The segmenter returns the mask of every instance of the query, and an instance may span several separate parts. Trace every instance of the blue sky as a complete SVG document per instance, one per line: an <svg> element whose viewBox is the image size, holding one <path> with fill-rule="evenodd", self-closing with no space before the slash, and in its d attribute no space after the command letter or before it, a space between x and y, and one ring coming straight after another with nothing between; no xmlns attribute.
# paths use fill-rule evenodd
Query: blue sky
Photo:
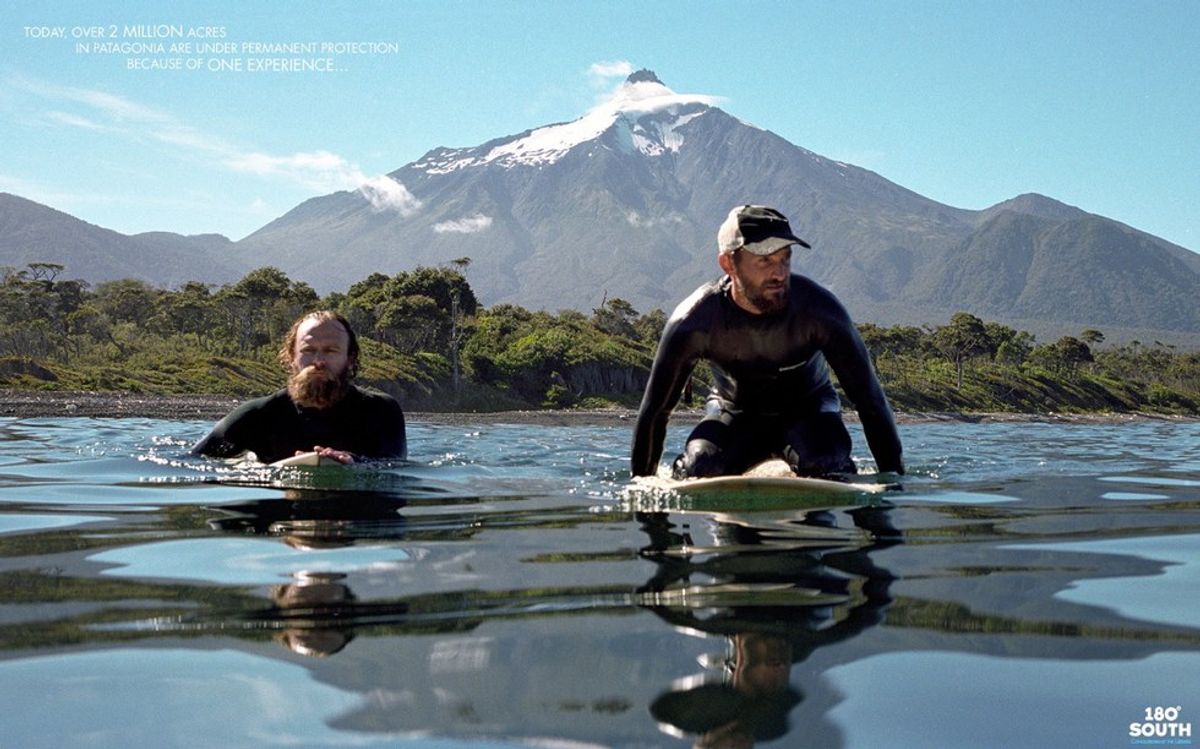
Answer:
<svg viewBox="0 0 1200 749"><path fill-rule="evenodd" d="M1038 192L1200 251L1200 81L1200 2L1182 1L904 2L477 2L466 0L386 2L24 2L0 1L0 188L126 234L160 229L188 234L218 232L237 240L308 198L353 186L405 165L436 146L471 146L540 125L575 119L614 89L629 68L651 68L676 92L717 96L727 112L825 156L868 168L909 189L956 207L980 209L1025 192ZM382 42L378 53L254 54L242 44ZM250 58L330 59L333 71L249 71ZM212 33L216 37L146 38L137 33L160 25ZM157 43L167 45L164 53L100 49L95 44ZM171 42L233 44L204 53L170 50ZM130 62L176 60L182 69L131 69Z"/></svg>

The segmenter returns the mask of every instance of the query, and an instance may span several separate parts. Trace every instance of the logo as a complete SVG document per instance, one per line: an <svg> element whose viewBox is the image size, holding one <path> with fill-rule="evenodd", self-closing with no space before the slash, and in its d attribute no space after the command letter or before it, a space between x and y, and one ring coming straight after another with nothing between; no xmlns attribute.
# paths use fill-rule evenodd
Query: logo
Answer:
<svg viewBox="0 0 1200 749"><path fill-rule="evenodd" d="M1193 744L1192 735L1192 723L1180 721L1182 706L1156 707L1145 707L1144 714L1140 720L1130 723L1128 734L1133 745L1154 745L1189 746Z"/></svg>

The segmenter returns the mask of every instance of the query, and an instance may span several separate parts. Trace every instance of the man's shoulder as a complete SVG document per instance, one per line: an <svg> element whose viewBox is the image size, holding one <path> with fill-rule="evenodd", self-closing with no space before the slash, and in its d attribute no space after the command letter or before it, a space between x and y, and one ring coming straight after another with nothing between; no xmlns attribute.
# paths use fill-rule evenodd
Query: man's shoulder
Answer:
<svg viewBox="0 0 1200 749"><path fill-rule="evenodd" d="M676 323L691 319L708 314L719 304L723 292L722 287L722 278L703 284L676 306L668 319L668 323Z"/></svg>
<svg viewBox="0 0 1200 749"><path fill-rule="evenodd" d="M361 403L370 407L376 407L399 408L399 402L394 396L376 389L364 386L356 385L352 385L351 387L356 399Z"/></svg>
<svg viewBox="0 0 1200 749"><path fill-rule="evenodd" d="M849 319L846 309L834 292L809 277L798 274L792 274L790 296L794 303L802 306L802 311L807 315L815 315L823 318L828 317L836 320Z"/></svg>
<svg viewBox="0 0 1200 749"><path fill-rule="evenodd" d="M798 290L806 294L811 294L821 297L836 298L833 292L823 285L810 277L797 273L792 273L790 279L793 292Z"/></svg>
<svg viewBox="0 0 1200 749"><path fill-rule="evenodd" d="M232 413L237 414L244 414L252 412L257 412L274 409L284 405L290 405L291 401L287 393L286 389L281 389L273 393L244 401L240 405L236 407Z"/></svg>

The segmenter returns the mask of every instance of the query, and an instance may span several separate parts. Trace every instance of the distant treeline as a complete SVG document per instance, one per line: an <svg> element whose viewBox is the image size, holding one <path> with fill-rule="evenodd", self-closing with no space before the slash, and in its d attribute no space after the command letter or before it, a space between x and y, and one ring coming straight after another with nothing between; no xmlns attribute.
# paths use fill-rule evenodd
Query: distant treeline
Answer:
<svg viewBox="0 0 1200 749"><path fill-rule="evenodd" d="M499 410L508 408L633 406L640 397L666 316L658 309L642 314L621 298L606 299L591 315L567 310L553 314L505 304L482 309L465 276L471 260L462 258L442 267L423 267L389 276L374 274L347 289L324 297L273 267L260 268L223 287L192 281L172 290L129 279L90 284L79 280L60 280L65 267L47 262L0 270L0 386L7 388L257 395L281 386L284 377L274 357L289 324L303 312L319 308L336 308L352 322L363 346L361 376L370 385L397 394L410 410ZM1103 346L1104 334L1094 328L1041 345L1030 334L962 312L942 326L859 326L891 401L900 411L1144 411L1200 415L1200 352L1179 352L1161 343ZM694 374L694 391L701 394L710 377L703 367Z"/></svg>

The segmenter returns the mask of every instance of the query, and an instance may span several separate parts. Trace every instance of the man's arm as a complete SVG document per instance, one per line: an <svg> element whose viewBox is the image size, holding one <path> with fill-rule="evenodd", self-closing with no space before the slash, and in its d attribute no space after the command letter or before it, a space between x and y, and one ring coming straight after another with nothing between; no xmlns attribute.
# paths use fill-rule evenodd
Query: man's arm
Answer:
<svg viewBox="0 0 1200 749"><path fill-rule="evenodd" d="M243 436L247 429L247 424L251 418L250 414L255 410L254 402L247 402L239 406L224 417L199 441L191 449L191 454L219 458L227 458L236 456L250 449L249 445L245 443Z"/></svg>
<svg viewBox="0 0 1200 749"><path fill-rule="evenodd" d="M384 396L385 400L382 410L383 420L379 429L379 442L377 448L378 453L375 457L403 460L407 460L407 447L405 418L401 406L397 400L389 396Z"/></svg>
<svg viewBox="0 0 1200 749"><path fill-rule="evenodd" d="M405 417L398 401L393 396L380 392L356 387L348 410L340 418L343 445L353 446L353 452L337 449L331 457L345 463L376 459L407 460L407 447ZM322 453L330 448L320 447L317 452Z"/></svg>
<svg viewBox="0 0 1200 749"><path fill-rule="evenodd" d="M853 403L859 415L868 445L880 471L903 474L902 446L889 403L872 366L869 354L856 328L846 313L842 310L843 319L839 320L829 344L823 351L847 396Z"/></svg>
<svg viewBox="0 0 1200 749"><path fill-rule="evenodd" d="M654 475L661 456L666 429L671 411L677 403L697 358L695 353L688 344L688 336L679 320L672 320L668 324L660 341L640 407L634 431L631 459L631 471L634 476Z"/></svg>

